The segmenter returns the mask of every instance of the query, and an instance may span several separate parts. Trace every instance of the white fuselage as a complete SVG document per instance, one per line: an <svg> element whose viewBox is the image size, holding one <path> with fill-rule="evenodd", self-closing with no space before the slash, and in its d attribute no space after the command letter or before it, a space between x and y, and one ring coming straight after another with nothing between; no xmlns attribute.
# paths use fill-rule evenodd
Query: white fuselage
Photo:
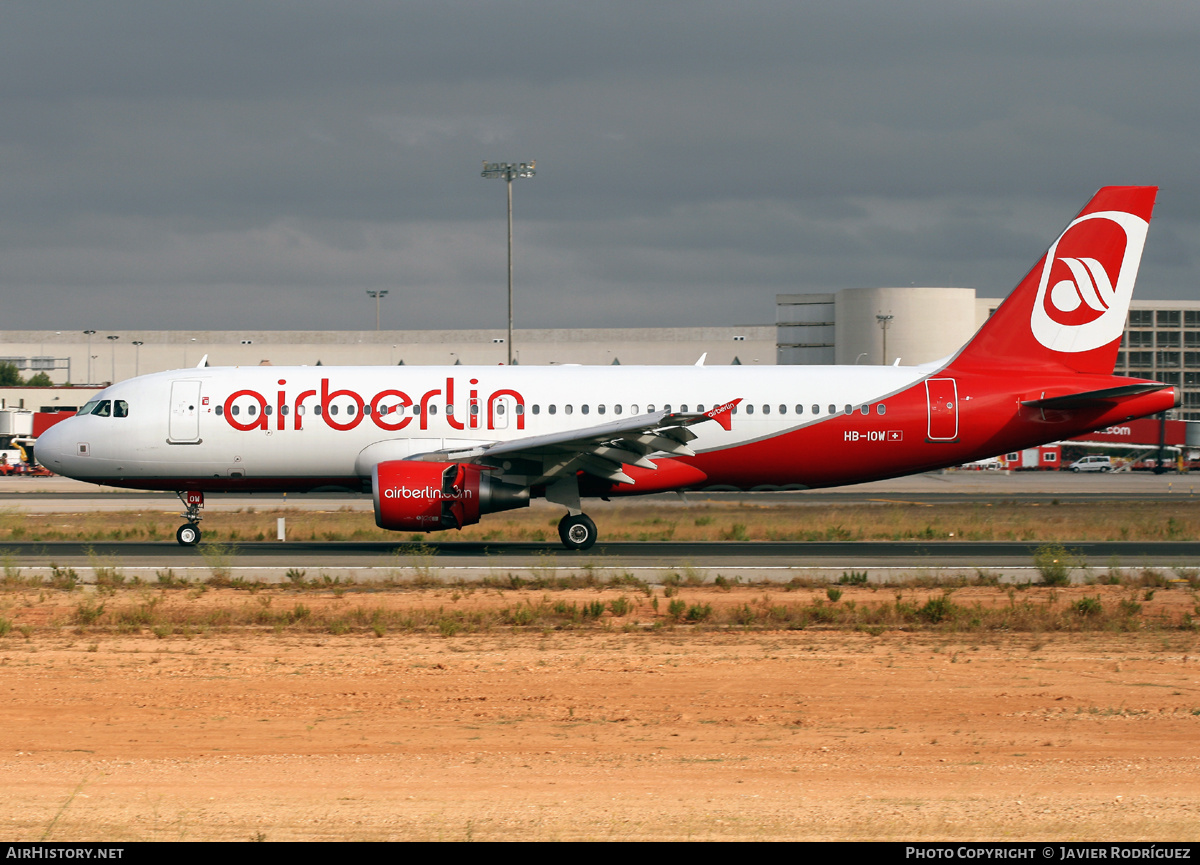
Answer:
<svg viewBox="0 0 1200 865"><path fill-rule="evenodd" d="M589 427L654 410L701 411L739 397L743 399L730 431L713 422L695 426L697 452L733 447L821 421L884 398L914 384L929 372L926 367L518 367L456 367L293 367L209 368L164 372L117 383L98 394L93 402L122 401L124 416L82 414L54 426L39 441L39 454L52 470L76 478L124 482L231 478L267 490L274 481L351 479L369 477L370 468L358 459L366 448L386 442L386 459L397 459L470 443L495 442Z"/></svg>

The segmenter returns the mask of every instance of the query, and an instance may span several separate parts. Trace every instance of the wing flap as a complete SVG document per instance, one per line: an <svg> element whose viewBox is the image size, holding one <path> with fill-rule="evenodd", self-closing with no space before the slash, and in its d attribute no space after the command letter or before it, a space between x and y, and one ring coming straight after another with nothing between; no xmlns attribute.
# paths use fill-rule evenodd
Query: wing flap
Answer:
<svg viewBox="0 0 1200 865"><path fill-rule="evenodd" d="M653 471L658 467L648 457L655 452L677 456L695 456L694 451L687 444L698 437L688 427L708 421L716 421L726 430L730 429L732 410L742 399L737 399L704 412L687 413L659 411L579 429L527 437L501 442L485 443L469 448L457 447L414 455L410 459L426 461L455 461L483 463L503 458L532 461L541 465L541 475L530 481L530 485L542 484L561 476L581 470L609 481L632 484L636 482L622 468L627 465Z"/></svg>

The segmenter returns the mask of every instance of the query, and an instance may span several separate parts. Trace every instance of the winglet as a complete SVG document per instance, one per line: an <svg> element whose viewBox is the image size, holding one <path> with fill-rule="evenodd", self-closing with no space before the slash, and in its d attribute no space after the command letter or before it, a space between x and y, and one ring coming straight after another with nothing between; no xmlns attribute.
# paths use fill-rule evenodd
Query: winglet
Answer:
<svg viewBox="0 0 1200 865"><path fill-rule="evenodd" d="M704 352L697 361L694 365L698 367L704 366L707 356L707 352Z"/></svg>
<svg viewBox="0 0 1200 865"><path fill-rule="evenodd" d="M207 366L208 354L205 354L200 360L195 368L203 368Z"/></svg>
<svg viewBox="0 0 1200 865"><path fill-rule="evenodd" d="M715 407L704 413L705 417L716 421L727 431L731 431L731 422L733 410L743 399L738 397L737 399Z"/></svg>

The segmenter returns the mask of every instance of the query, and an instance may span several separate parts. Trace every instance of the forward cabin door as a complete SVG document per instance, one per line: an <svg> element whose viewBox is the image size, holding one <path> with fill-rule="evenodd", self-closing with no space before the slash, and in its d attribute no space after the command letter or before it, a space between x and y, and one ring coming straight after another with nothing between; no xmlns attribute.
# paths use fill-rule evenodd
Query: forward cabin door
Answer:
<svg viewBox="0 0 1200 865"><path fill-rule="evenodd" d="M928 440L933 441L955 441L958 436L958 403L956 382L954 378L926 379L928 415Z"/></svg>
<svg viewBox="0 0 1200 865"><path fill-rule="evenodd" d="M168 442L172 444L192 444L199 443L199 416L201 381L184 380L172 382L171 391Z"/></svg>

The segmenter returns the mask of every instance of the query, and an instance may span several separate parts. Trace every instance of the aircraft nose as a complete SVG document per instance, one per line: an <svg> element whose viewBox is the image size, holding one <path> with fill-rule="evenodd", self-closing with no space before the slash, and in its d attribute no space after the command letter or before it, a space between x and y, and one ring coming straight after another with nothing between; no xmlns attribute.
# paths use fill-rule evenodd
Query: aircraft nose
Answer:
<svg viewBox="0 0 1200 865"><path fill-rule="evenodd" d="M57 473L62 474L66 464L67 459L71 452L68 440L68 431L64 429L71 423L69 419L58 423L43 432L37 438L34 451L35 457L42 465Z"/></svg>

